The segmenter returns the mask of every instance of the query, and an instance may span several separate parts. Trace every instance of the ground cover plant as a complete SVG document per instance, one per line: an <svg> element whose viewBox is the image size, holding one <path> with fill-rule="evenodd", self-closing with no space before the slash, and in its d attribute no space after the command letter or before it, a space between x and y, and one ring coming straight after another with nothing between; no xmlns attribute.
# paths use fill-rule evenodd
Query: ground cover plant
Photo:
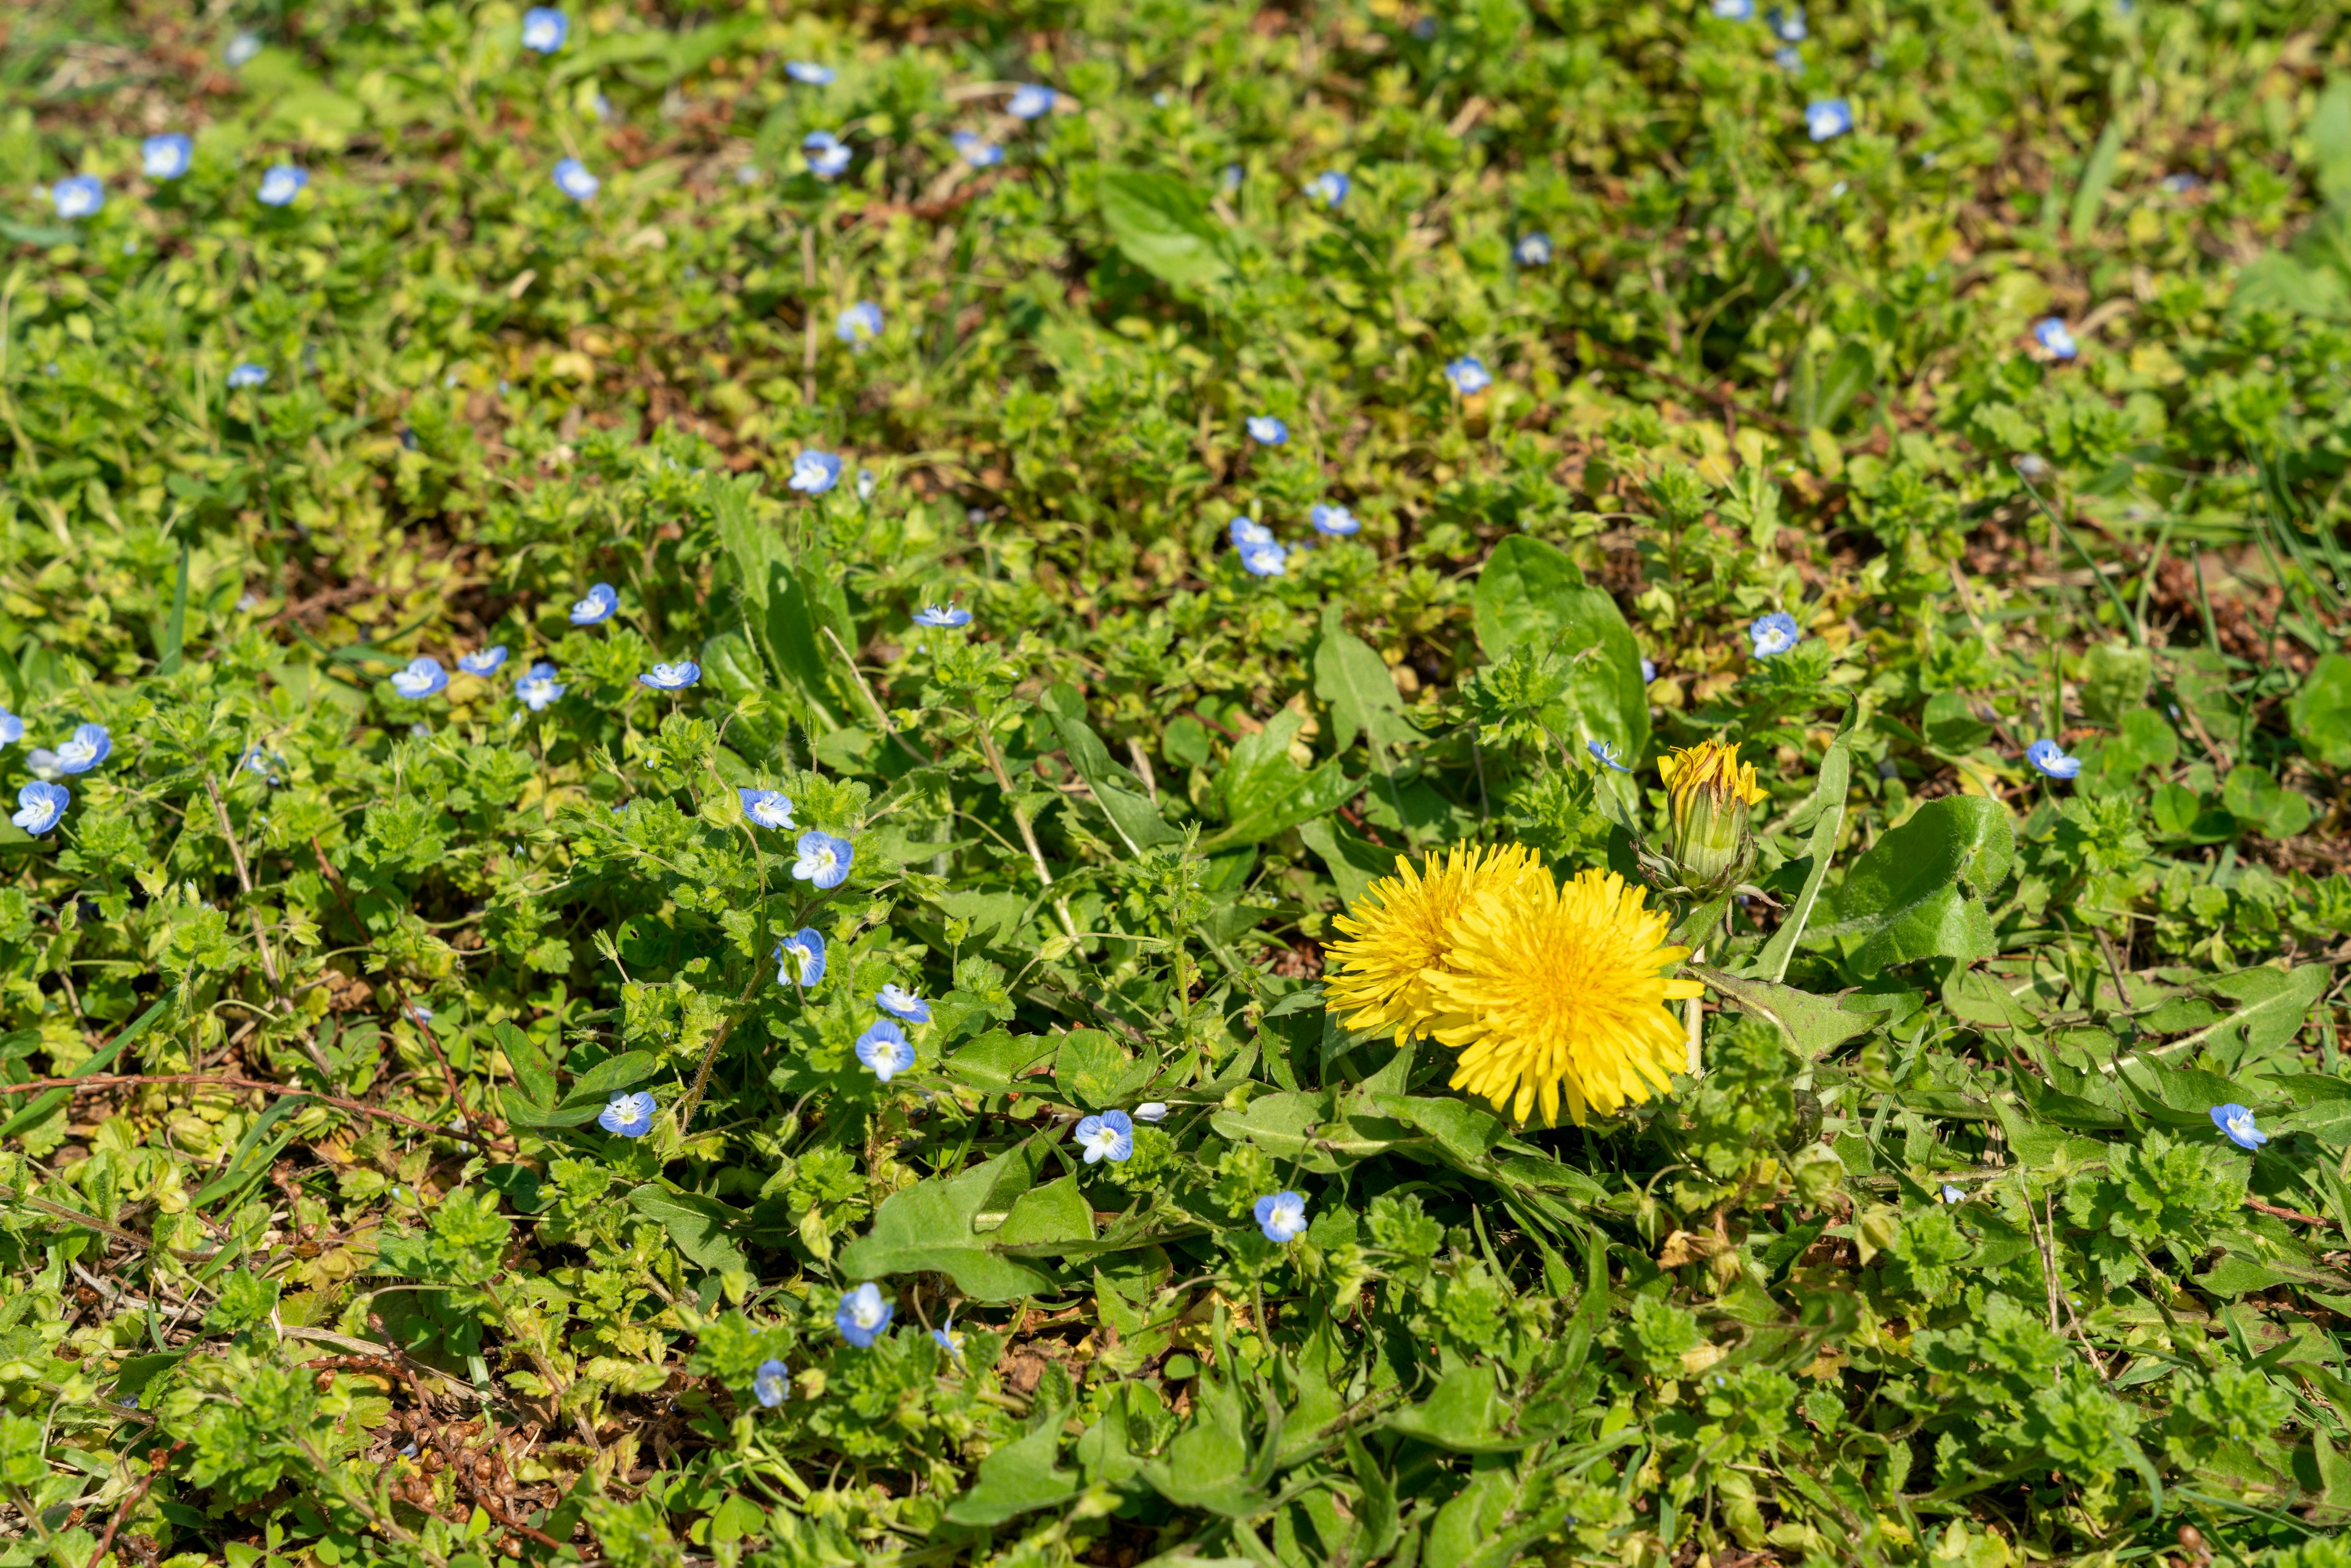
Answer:
<svg viewBox="0 0 2351 1568"><path fill-rule="evenodd" d="M1347 1563L2341 1564L2351 1503L2351 1081L2344 1063L2351 632L2351 31L2334 9L2282 3L1611 6L1570 0L684 6L79 2L0 16L0 1563L34 1565Z"/></svg>

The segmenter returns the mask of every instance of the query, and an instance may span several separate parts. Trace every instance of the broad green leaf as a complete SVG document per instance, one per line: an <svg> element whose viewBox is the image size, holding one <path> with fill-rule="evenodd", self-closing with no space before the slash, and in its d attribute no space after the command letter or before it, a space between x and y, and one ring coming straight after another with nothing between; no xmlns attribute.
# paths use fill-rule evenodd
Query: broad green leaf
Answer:
<svg viewBox="0 0 2351 1568"><path fill-rule="evenodd" d="M2320 997L2324 995L2332 982L2333 971L2324 965L2304 965L2284 971L2262 966L2223 975L2199 984L2199 990L2230 1009L2224 1019L2182 1040L2168 1042L2161 1048L2167 1054L2199 1044L2230 1058L2270 1051L2292 1040Z"/></svg>
<svg viewBox="0 0 2351 1568"><path fill-rule="evenodd" d="M109 1071L123 1051L167 1010L168 998L154 1001L110 1041L80 1062L68 1076L85 1077ZM59 1088L43 1092L0 1127L0 1137L15 1136L40 1123L52 1110L70 1099L70 1090Z"/></svg>
<svg viewBox="0 0 2351 1568"><path fill-rule="evenodd" d="M2120 640L2095 644L2084 657L2081 699L2084 714L2101 724L2119 727L2125 715L2140 707L2152 677L2153 657L2147 650Z"/></svg>
<svg viewBox="0 0 2351 1568"><path fill-rule="evenodd" d="M1369 1099L1378 1111L1426 1134L1452 1161L1473 1173L1489 1167L1490 1151L1509 1131L1501 1118L1486 1109L1463 1100L1374 1092Z"/></svg>
<svg viewBox="0 0 2351 1568"><path fill-rule="evenodd" d="M1506 1436L1499 1428L1511 1411L1496 1391L1494 1368L1482 1363L1463 1366L1444 1377L1424 1403L1395 1413L1386 1423L1388 1429L1458 1453L1509 1453L1530 1446L1536 1437Z"/></svg>
<svg viewBox="0 0 2351 1568"><path fill-rule="evenodd" d="M1226 256L1227 239L1210 214L1207 198L1186 182L1168 174L1115 171L1102 173L1097 187L1098 203L1105 225L1122 253L1134 265L1167 282L1197 286L1221 281L1231 270Z"/></svg>
<svg viewBox="0 0 2351 1568"><path fill-rule="evenodd" d="M1008 1166L1024 1161L1023 1146L954 1177L928 1179L893 1193L879 1206L870 1233L843 1248L839 1260L842 1278L857 1280L929 1270L948 1274L966 1295L977 1301L1001 1301L1045 1292L1051 1288L1050 1277L1033 1265L1001 1255L973 1234L973 1219L987 1206L998 1181Z"/></svg>
<svg viewBox="0 0 2351 1568"><path fill-rule="evenodd" d="M1877 1025L1884 1012L1855 1012L1839 1004L1841 998L1813 995L1781 984L1740 977L1693 964L1692 971L1749 1014L1766 1019L1778 1027L1800 1053L1816 1059ZM1856 996L1855 1001L1877 999Z"/></svg>
<svg viewBox="0 0 2351 1568"><path fill-rule="evenodd" d="M2335 768L2351 768L2351 655L2332 652L2320 658L2286 707L2294 737L2306 755Z"/></svg>
<svg viewBox="0 0 2351 1568"><path fill-rule="evenodd" d="M1576 727L1577 749L1592 739L1617 746L1629 764L1646 754L1651 730L1639 647L1611 595L1586 583L1579 568L1558 548L1520 534L1502 539L1484 565L1472 593L1473 624L1486 659L1499 663L1524 641L1552 651L1564 662L1569 676L1562 696Z"/></svg>
<svg viewBox="0 0 2351 1568"><path fill-rule="evenodd" d="M190 547L183 543L179 553L175 583L171 610L159 643L157 676L168 676L177 673L181 665L184 642L189 595Z"/></svg>
<svg viewBox="0 0 2351 1568"><path fill-rule="evenodd" d="M751 641L740 631L724 631L704 641L698 662L712 685L728 695L738 698L768 689L768 676Z"/></svg>
<svg viewBox="0 0 2351 1568"><path fill-rule="evenodd" d="M1334 818L1327 817L1302 824L1299 831L1303 842L1322 860L1345 904L1352 908L1361 901L1375 880L1395 874L1397 852L1354 835Z"/></svg>
<svg viewBox="0 0 2351 1568"><path fill-rule="evenodd" d="M943 1071L988 1093L1004 1093L1011 1088L1014 1078L1055 1052L1055 1043L1050 1037L1040 1035L1016 1035L997 1028L978 1037L942 1062Z"/></svg>
<svg viewBox="0 0 2351 1568"><path fill-rule="evenodd" d="M1088 1113L1118 1107L1154 1071L1155 1062L1139 1062L1106 1030L1086 1028L1072 1030L1063 1037L1055 1055L1054 1081L1065 1103Z"/></svg>
<svg viewBox="0 0 2351 1568"><path fill-rule="evenodd" d="M1086 722L1084 702L1075 689L1059 683L1040 695L1039 708L1048 718L1070 759L1129 851L1136 853L1154 845L1180 841L1183 835L1167 824L1144 791L1142 781L1113 761L1105 745Z"/></svg>
<svg viewBox="0 0 2351 1568"><path fill-rule="evenodd" d="M1027 1511L1064 1503L1078 1494L1080 1478L1076 1472L1056 1469L1065 1410L1056 1404L1040 1410L1025 1436L994 1449L978 1462L976 1484L949 1505L944 1516L953 1523L974 1526L995 1526Z"/></svg>
<svg viewBox="0 0 2351 1568"><path fill-rule="evenodd" d="M2351 193L2351 76L2331 75L2317 99L2306 127L2318 191L2329 203L2338 203Z"/></svg>
<svg viewBox="0 0 2351 1568"><path fill-rule="evenodd" d="M1096 1238L1092 1207L1081 1193L1076 1177L1072 1176L1029 1190L1016 1200L1002 1226L989 1235L990 1243L999 1246L1039 1246L1056 1242L1092 1241Z"/></svg>
<svg viewBox="0 0 2351 1568"><path fill-rule="evenodd" d="M1825 931L1847 938L1855 970L1866 977L1891 965L1935 956L1967 962L1991 956L1995 949L1990 918L1980 895L1995 887L2006 874L2013 854L2012 828L2001 805L1981 797L1949 796L1922 805L1907 822L1887 833L1851 868L1833 898L1834 925Z"/></svg>
<svg viewBox="0 0 2351 1568"><path fill-rule="evenodd" d="M1343 629L1335 601L1326 609L1322 633L1313 656L1315 695L1329 707L1334 751L1345 753L1358 734L1365 736L1376 754L1380 748L1409 744L1420 737L1405 716L1404 706L1386 664L1370 645Z"/></svg>
<svg viewBox="0 0 2351 1568"><path fill-rule="evenodd" d="M678 1190L658 1183L646 1183L629 1191L628 1203L638 1212L662 1224L681 1253L709 1273L748 1275L748 1260L728 1233L747 1224L747 1217L716 1199Z"/></svg>
<svg viewBox="0 0 2351 1568"><path fill-rule="evenodd" d="M578 1077L566 1097L566 1106L593 1102L601 1106L612 1092L652 1079L660 1070L660 1055L652 1051L633 1051L611 1057Z"/></svg>
<svg viewBox="0 0 2351 1568"><path fill-rule="evenodd" d="M1257 843L1328 812L1357 793L1358 784L1347 779L1336 758L1308 770L1300 767L1288 751L1303 721L1301 715L1284 709L1261 729L1246 737L1235 746L1217 784L1229 824L1202 844L1203 849L1224 849Z"/></svg>

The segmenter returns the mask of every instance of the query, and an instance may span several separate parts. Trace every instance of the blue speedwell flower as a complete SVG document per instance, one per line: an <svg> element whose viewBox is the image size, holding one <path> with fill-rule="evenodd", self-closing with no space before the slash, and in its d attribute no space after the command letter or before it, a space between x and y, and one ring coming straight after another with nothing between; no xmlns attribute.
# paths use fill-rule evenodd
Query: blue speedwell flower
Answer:
<svg viewBox="0 0 2351 1568"><path fill-rule="evenodd" d="M2031 329L2034 338L2045 350L2056 359L2069 361L2078 356L2078 346L2066 324L2060 319L2053 317L2038 320Z"/></svg>
<svg viewBox="0 0 2351 1568"><path fill-rule="evenodd" d="M878 477L872 470L861 467L855 476L855 492L861 501L870 501L878 487Z"/></svg>
<svg viewBox="0 0 2351 1568"><path fill-rule="evenodd" d="M437 660L429 656L419 656L389 678L396 693L403 698L415 700L432 696L445 689L449 678L446 671Z"/></svg>
<svg viewBox="0 0 2351 1568"><path fill-rule="evenodd" d="M505 663L508 656L508 651L505 644L496 644L488 648L460 655L457 661L458 668L465 674L478 677L486 677L495 674Z"/></svg>
<svg viewBox="0 0 2351 1568"><path fill-rule="evenodd" d="M246 361L235 365L226 376L226 385L232 390L246 390L261 386L268 380L269 373L266 368Z"/></svg>
<svg viewBox="0 0 2351 1568"><path fill-rule="evenodd" d="M62 219L76 220L92 215L103 207L105 199L102 183L94 176L79 175L62 179L53 185L48 193L57 215Z"/></svg>
<svg viewBox="0 0 2351 1568"><path fill-rule="evenodd" d="M822 180L830 181L839 178L849 167L852 155L852 150L831 132L820 130L811 131L804 137L801 146L804 158L811 173Z"/></svg>
<svg viewBox="0 0 2351 1568"><path fill-rule="evenodd" d="M738 787L738 793L745 816L758 826L773 829L789 829L794 826L793 803L787 795L773 789Z"/></svg>
<svg viewBox="0 0 2351 1568"><path fill-rule="evenodd" d="M249 746L241 756L237 766L240 770L250 772L263 778L267 784L275 786L281 782L279 772L285 765L282 756L267 750L257 742Z"/></svg>
<svg viewBox="0 0 2351 1568"><path fill-rule="evenodd" d="M932 1021L932 1012L926 1001L918 995L893 982L884 986L875 996L875 1003L885 1011L910 1023L924 1024Z"/></svg>
<svg viewBox="0 0 2351 1568"><path fill-rule="evenodd" d="M1801 49L1796 45L1784 45L1774 51L1773 61L1782 70L1792 73L1801 73L1805 66Z"/></svg>
<svg viewBox="0 0 2351 1568"><path fill-rule="evenodd" d="M1170 1111L1166 1103L1150 1102L1138 1105L1134 1113L1134 1119L1146 1123L1156 1124L1165 1120Z"/></svg>
<svg viewBox="0 0 2351 1568"><path fill-rule="evenodd" d="M779 1360L769 1358L761 1362L755 1371L752 1385L755 1396L764 1408L776 1408L785 1402L789 1395L789 1372L786 1364Z"/></svg>
<svg viewBox="0 0 2351 1568"><path fill-rule="evenodd" d="M849 841L817 830L802 833L797 841L798 858L792 868L792 875L825 891L837 887L848 877L853 860L853 848Z"/></svg>
<svg viewBox="0 0 2351 1568"><path fill-rule="evenodd" d="M1802 629L1791 614L1774 612L1760 617L1751 622L1749 629L1752 655L1757 658L1772 657L1789 652L1802 637Z"/></svg>
<svg viewBox="0 0 2351 1568"><path fill-rule="evenodd" d="M1353 189L1350 175L1339 171L1326 171L1309 182L1305 188L1308 194L1327 207L1336 209L1345 199Z"/></svg>
<svg viewBox="0 0 2351 1568"><path fill-rule="evenodd" d="M869 1347L888 1327L894 1312L894 1304L883 1298L874 1283L868 1281L841 1295L835 1315L836 1328L849 1343L860 1348Z"/></svg>
<svg viewBox="0 0 2351 1568"><path fill-rule="evenodd" d="M1621 761L1621 747L1616 743L1592 739L1587 741L1587 750L1595 759L1614 771L1626 772L1631 770Z"/></svg>
<svg viewBox="0 0 2351 1568"><path fill-rule="evenodd" d="M596 195L601 188L601 181L579 159L567 157L558 162L552 172L553 182L562 193L579 202L584 202Z"/></svg>
<svg viewBox="0 0 2351 1568"><path fill-rule="evenodd" d="M913 1067L916 1054L900 1025L891 1019L881 1019L870 1026L857 1040L854 1049L858 1057L885 1085L898 1073Z"/></svg>
<svg viewBox="0 0 2351 1568"><path fill-rule="evenodd" d="M804 927L779 941L775 953L779 966L778 984L806 988L820 983L826 971L826 945L820 934L812 927Z"/></svg>
<svg viewBox="0 0 2351 1568"><path fill-rule="evenodd" d="M1751 20L1754 14L1753 0L1712 0L1711 6L1712 14L1719 18L1743 22Z"/></svg>
<svg viewBox="0 0 2351 1568"><path fill-rule="evenodd" d="M1267 1240L1284 1245L1293 1240L1307 1229L1305 1200L1301 1195L1285 1189L1256 1199L1252 1213Z"/></svg>
<svg viewBox="0 0 2351 1568"><path fill-rule="evenodd" d="M1270 530L1249 517L1240 516L1232 519L1228 525L1228 537L1235 547L1240 549L1274 545L1277 541Z"/></svg>
<svg viewBox="0 0 2351 1568"><path fill-rule="evenodd" d="M638 675L639 683L654 690L675 691L693 685L698 681L701 672L699 664L691 660L676 663L657 663L648 671Z"/></svg>
<svg viewBox="0 0 2351 1568"><path fill-rule="evenodd" d="M552 663L540 662L534 664L516 681L515 695L532 713L541 712L563 695L568 688L555 679L559 670Z"/></svg>
<svg viewBox="0 0 2351 1568"><path fill-rule="evenodd" d="M801 451L796 457L788 485L790 488L812 495L826 493L837 485L842 467L842 459L835 455L811 449Z"/></svg>
<svg viewBox="0 0 2351 1568"><path fill-rule="evenodd" d="M18 716L0 707L0 746L12 745L20 740L25 733L25 723Z"/></svg>
<svg viewBox="0 0 2351 1568"><path fill-rule="evenodd" d="M147 137L141 143L141 165L144 175L151 179L162 181L176 180L186 173L192 163L193 141L184 133L172 132Z"/></svg>
<svg viewBox="0 0 2351 1568"><path fill-rule="evenodd" d="M802 84L820 87L831 84L836 78L837 73L833 68L818 62L797 60L789 60L785 63L785 73L792 79Z"/></svg>
<svg viewBox="0 0 2351 1568"><path fill-rule="evenodd" d="M627 1138L642 1137L649 1131L658 1104L651 1091L639 1091L632 1092L614 1092L597 1118L598 1124L610 1133Z"/></svg>
<svg viewBox="0 0 2351 1568"><path fill-rule="evenodd" d="M1850 131L1855 124L1852 110L1846 99L1839 98L1811 101L1804 110L1805 126L1811 140L1816 142L1825 141Z"/></svg>
<svg viewBox="0 0 2351 1568"><path fill-rule="evenodd" d="M1243 569L1253 576L1267 577L1285 575L1287 549L1277 542L1246 544L1238 550Z"/></svg>
<svg viewBox="0 0 2351 1568"><path fill-rule="evenodd" d="M1963 1190L1950 1184L1941 1184L1939 1191L1940 1199L1944 1204L1956 1206L1965 1201L1966 1196Z"/></svg>
<svg viewBox="0 0 2351 1568"><path fill-rule="evenodd" d="M296 165L277 164L266 171L257 191L258 200L265 205L282 207L291 204L310 181L307 171Z"/></svg>
<svg viewBox="0 0 2351 1568"><path fill-rule="evenodd" d="M522 23L520 42L524 47L544 55L558 52L568 39L569 25L568 17L562 10L549 7L532 7L525 12Z"/></svg>
<svg viewBox="0 0 2351 1568"><path fill-rule="evenodd" d="M1804 9L1801 5L1784 10L1775 7L1767 15L1771 30L1784 42L1792 44L1802 42L1809 36Z"/></svg>
<svg viewBox="0 0 2351 1568"><path fill-rule="evenodd" d="M2057 741L2040 737L2025 747L2025 758L2029 764L2044 776L2060 780L2069 780L2078 777L2083 765L2080 758L2066 754Z"/></svg>
<svg viewBox="0 0 2351 1568"><path fill-rule="evenodd" d="M1033 120L1050 113L1055 106L1056 95L1053 89L1040 85L1024 83L1017 86L1006 106L1006 112L1019 120Z"/></svg>
<svg viewBox="0 0 2351 1568"><path fill-rule="evenodd" d="M1134 1123L1125 1112L1114 1109L1081 1119L1077 1125L1075 1134L1077 1144L1084 1152L1085 1164L1093 1165L1105 1159L1122 1164L1132 1156L1134 1150Z"/></svg>
<svg viewBox="0 0 2351 1568"><path fill-rule="evenodd" d="M1310 519L1313 528L1322 534L1336 537L1354 536L1360 529L1360 522L1345 506L1330 503L1317 503L1310 508Z"/></svg>
<svg viewBox="0 0 2351 1568"><path fill-rule="evenodd" d="M29 754L28 764L37 775L76 775L89 771L111 755L110 733L104 726L87 722L78 727L71 737L53 750L38 748Z"/></svg>
<svg viewBox="0 0 2351 1568"><path fill-rule="evenodd" d="M258 56L264 47L263 41L258 35L249 30L240 30L231 37L222 51L223 61L233 68L240 68Z"/></svg>
<svg viewBox="0 0 2351 1568"><path fill-rule="evenodd" d="M19 809L12 815L11 821L27 834L36 837L45 834L55 827L71 800L70 790L64 786L42 780L35 780L21 787L18 793Z"/></svg>
<svg viewBox="0 0 2351 1568"><path fill-rule="evenodd" d="M1553 252L1552 243L1548 235L1541 231L1531 231L1520 236L1513 249L1514 257L1521 267L1547 267L1552 259Z"/></svg>
<svg viewBox="0 0 2351 1568"><path fill-rule="evenodd" d="M954 1327L951 1312L944 1320L941 1327L932 1331L931 1337L937 1345L957 1361L962 1360L965 1336Z"/></svg>
<svg viewBox="0 0 2351 1568"><path fill-rule="evenodd" d="M610 584L600 582L591 586L587 594L573 603L569 612L571 623L581 626L599 624L611 618L620 606L618 594Z"/></svg>
<svg viewBox="0 0 2351 1568"><path fill-rule="evenodd" d="M1472 395L1484 390L1491 384L1492 378L1479 358L1472 356L1463 356L1447 363L1444 370L1447 377L1458 392L1465 396Z"/></svg>
<svg viewBox="0 0 2351 1568"><path fill-rule="evenodd" d="M957 628L969 623L972 619L972 612L951 604L945 606L926 605L913 617L914 624L928 628Z"/></svg>
<svg viewBox="0 0 2351 1568"><path fill-rule="evenodd" d="M883 316L879 307L870 301L860 301L841 311L837 317L835 333L840 341L853 343L878 338L883 329Z"/></svg>
<svg viewBox="0 0 2351 1568"><path fill-rule="evenodd" d="M1002 148L968 131L958 130L950 133L950 141L963 160L973 169L985 169L1001 162L1003 155Z"/></svg>
<svg viewBox="0 0 2351 1568"><path fill-rule="evenodd" d="M1657 666L1649 659L1645 657L1640 660L1641 679L1645 686L1656 681L1657 677Z"/></svg>
<svg viewBox="0 0 2351 1568"><path fill-rule="evenodd" d="M1286 423L1272 414L1259 414L1246 417L1245 423L1249 435L1260 444L1270 446L1282 444L1287 441L1289 434Z"/></svg>
<svg viewBox="0 0 2351 1568"><path fill-rule="evenodd" d="M2253 1112L2242 1104L2230 1103L2210 1107L2209 1113L2215 1125L2235 1145L2249 1151L2257 1150L2269 1141L2269 1135L2256 1127Z"/></svg>

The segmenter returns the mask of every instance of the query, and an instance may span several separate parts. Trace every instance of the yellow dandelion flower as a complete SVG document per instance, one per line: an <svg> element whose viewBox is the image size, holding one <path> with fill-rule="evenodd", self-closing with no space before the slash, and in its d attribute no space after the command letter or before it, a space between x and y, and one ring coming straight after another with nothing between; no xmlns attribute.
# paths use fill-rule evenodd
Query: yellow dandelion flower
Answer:
<svg viewBox="0 0 2351 1568"><path fill-rule="evenodd" d="M1750 807L1763 802L1768 793L1759 786L1755 765L1739 761L1739 744L1708 739L1688 747L1677 748L1659 759L1659 773L1672 798L1674 813L1678 817L1687 812L1688 801L1701 791L1722 800L1736 797Z"/></svg>
<svg viewBox="0 0 2351 1568"><path fill-rule="evenodd" d="M1434 1012L1426 973L1444 964L1448 946L1447 928L1453 916L1474 898L1530 880L1551 881L1531 851L1522 846L1491 847L1456 845L1439 856L1431 856L1420 873L1401 855L1395 861L1397 875L1375 881L1350 914L1333 922L1349 937L1326 949L1325 991L1329 1005L1351 1030L1391 1033L1399 1043L1424 1033Z"/></svg>
<svg viewBox="0 0 2351 1568"><path fill-rule="evenodd" d="M1592 1110L1606 1115L1669 1089L1672 1074L1687 1064L1684 1030L1666 1002L1699 995L1701 983L1664 974L1690 950L1667 944L1667 915L1645 906L1645 893L1612 873L1594 870L1559 886L1544 875L1466 904L1451 922L1449 961L1424 977L1442 1013L1429 1030L1439 1042L1462 1051L1451 1085L1484 1098L1521 1122L1539 1105L1546 1122L1556 1123L1562 1099L1579 1125Z"/></svg>

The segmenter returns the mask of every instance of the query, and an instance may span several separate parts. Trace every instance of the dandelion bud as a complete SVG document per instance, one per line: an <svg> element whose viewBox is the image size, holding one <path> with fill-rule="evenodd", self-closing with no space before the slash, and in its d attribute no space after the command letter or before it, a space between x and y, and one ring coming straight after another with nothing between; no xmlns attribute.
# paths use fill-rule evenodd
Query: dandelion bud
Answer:
<svg viewBox="0 0 2351 1568"><path fill-rule="evenodd" d="M1750 808L1767 798L1757 783L1754 766L1739 762L1737 744L1709 740L1673 752L1660 760L1660 772L1670 794L1670 821L1667 852L1686 887L1702 894L1719 894L1735 884L1751 866L1754 852L1750 822Z"/></svg>

